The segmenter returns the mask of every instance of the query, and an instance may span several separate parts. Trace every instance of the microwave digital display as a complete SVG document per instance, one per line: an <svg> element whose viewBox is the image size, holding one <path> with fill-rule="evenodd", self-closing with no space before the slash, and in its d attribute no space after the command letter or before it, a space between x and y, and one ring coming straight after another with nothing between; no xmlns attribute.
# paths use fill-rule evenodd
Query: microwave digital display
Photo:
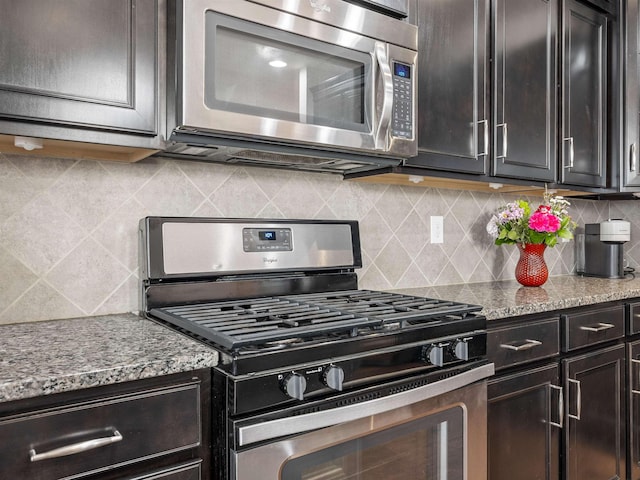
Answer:
<svg viewBox="0 0 640 480"><path fill-rule="evenodd" d="M395 62L393 63L394 69L394 75L400 77L408 79L412 78L411 77L411 67L408 65L403 64Z"/></svg>

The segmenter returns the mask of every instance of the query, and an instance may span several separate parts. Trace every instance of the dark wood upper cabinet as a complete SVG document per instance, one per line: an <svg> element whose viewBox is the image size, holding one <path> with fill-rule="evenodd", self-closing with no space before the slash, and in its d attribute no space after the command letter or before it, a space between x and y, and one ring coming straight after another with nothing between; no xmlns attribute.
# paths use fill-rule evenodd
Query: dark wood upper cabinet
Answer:
<svg viewBox="0 0 640 480"><path fill-rule="evenodd" d="M562 28L563 41L562 46L563 57L562 80L562 112L560 161L561 171L561 182L564 184L605 187L607 182L608 112L608 87L607 83L609 59L608 40L608 15L575 0L564 0Z"/></svg>
<svg viewBox="0 0 640 480"><path fill-rule="evenodd" d="M418 156L407 160L406 165L442 170L483 174L488 171L489 141L488 67L487 62L488 46L489 0L430 0L418 2L414 21L419 27L418 142Z"/></svg>
<svg viewBox="0 0 640 480"><path fill-rule="evenodd" d="M95 139L85 132L98 131L153 136L158 132L158 2L154 0L58 0L51 2L36 0L0 0L0 80L0 116L3 133L15 134L44 132L46 138L75 139L65 131L77 129L86 133L79 138L87 142ZM39 130L26 128L29 124L38 126Z"/></svg>
<svg viewBox="0 0 640 480"><path fill-rule="evenodd" d="M625 130L624 152L621 156L621 189L636 191L640 185L640 167L639 163L640 147L640 63L639 59L640 51L640 13L638 0L627 0L625 15L626 26L625 51L625 73L624 78L626 83L625 110L624 120Z"/></svg>
<svg viewBox="0 0 640 480"><path fill-rule="evenodd" d="M494 5L494 86L494 121L493 129L494 149L492 174L499 176L554 182L556 177L557 127L557 62L556 58L558 21L557 0L495 0Z"/></svg>

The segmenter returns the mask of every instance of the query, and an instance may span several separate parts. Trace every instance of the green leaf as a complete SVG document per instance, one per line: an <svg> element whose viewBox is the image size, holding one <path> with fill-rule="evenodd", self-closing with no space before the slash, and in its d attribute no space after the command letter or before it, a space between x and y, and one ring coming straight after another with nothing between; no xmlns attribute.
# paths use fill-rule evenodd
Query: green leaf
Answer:
<svg viewBox="0 0 640 480"><path fill-rule="evenodd" d="M511 230L510 232L509 230L507 237L512 240L514 240L514 241L518 239L518 234L515 230Z"/></svg>
<svg viewBox="0 0 640 480"><path fill-rule="evenodd" d="M574 238L574 236L572 232L566 229L562 229L557 232L558 236L565 239L570 240Z"/></svg>

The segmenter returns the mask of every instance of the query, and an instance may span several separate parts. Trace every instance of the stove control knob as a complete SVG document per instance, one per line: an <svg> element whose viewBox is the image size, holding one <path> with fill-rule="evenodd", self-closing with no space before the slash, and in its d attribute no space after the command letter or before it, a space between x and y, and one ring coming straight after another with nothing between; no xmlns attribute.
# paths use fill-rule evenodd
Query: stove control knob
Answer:
<svg viewBox="0 0 640 480"><path fill-rule="evenodd" d="M292 398L300 400L304 400L304 394L306 387L306 379L303 375L293 372L288 375L282 380L282 389L286 395Z"/></svg>
<svg viewBox="0 0 640 480"><path fill-rule="evenodd" d="M343 387L344 375L344 371L341 367L334 365L329 365L324 371L322 376L324 384L328 387L334 390L338 391L342 391Z"/></svg>
<svg viewBox="0 0 640 480"><path fill-rule="evenodd" d="M444 359L445 347L448 346L448 343L440 343L438 344L433 344L427 347L423 347L423 360L428 363L432 364L441 368L444 364Z"/></svg>
<svg viewBox="0 0 640 480"><path fill-rule="evenodd" d="M469 346L468 341L472 338L463 338L455 341L453 345L453 353L455 357L461 360L468 361L469 359Z"/></svg>

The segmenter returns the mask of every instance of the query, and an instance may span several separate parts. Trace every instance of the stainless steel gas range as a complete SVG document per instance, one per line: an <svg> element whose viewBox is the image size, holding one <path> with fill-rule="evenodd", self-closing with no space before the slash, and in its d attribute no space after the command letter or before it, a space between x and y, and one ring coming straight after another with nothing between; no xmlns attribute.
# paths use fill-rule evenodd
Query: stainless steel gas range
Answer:
<svg viewBox="0 0 640 480"><path fill-rule="evenodd" d="M478 306L443 300L358 289L355 269L362 266L358 222L340 221L148 217L140 221L141 243L142 303L145 316L210 345L220 353L222 363L213 371L214 440L214 479L273 479L288 480L369 479L486 480L486 378L493 374L493 365L486 360L486 322Z"/></svg>

